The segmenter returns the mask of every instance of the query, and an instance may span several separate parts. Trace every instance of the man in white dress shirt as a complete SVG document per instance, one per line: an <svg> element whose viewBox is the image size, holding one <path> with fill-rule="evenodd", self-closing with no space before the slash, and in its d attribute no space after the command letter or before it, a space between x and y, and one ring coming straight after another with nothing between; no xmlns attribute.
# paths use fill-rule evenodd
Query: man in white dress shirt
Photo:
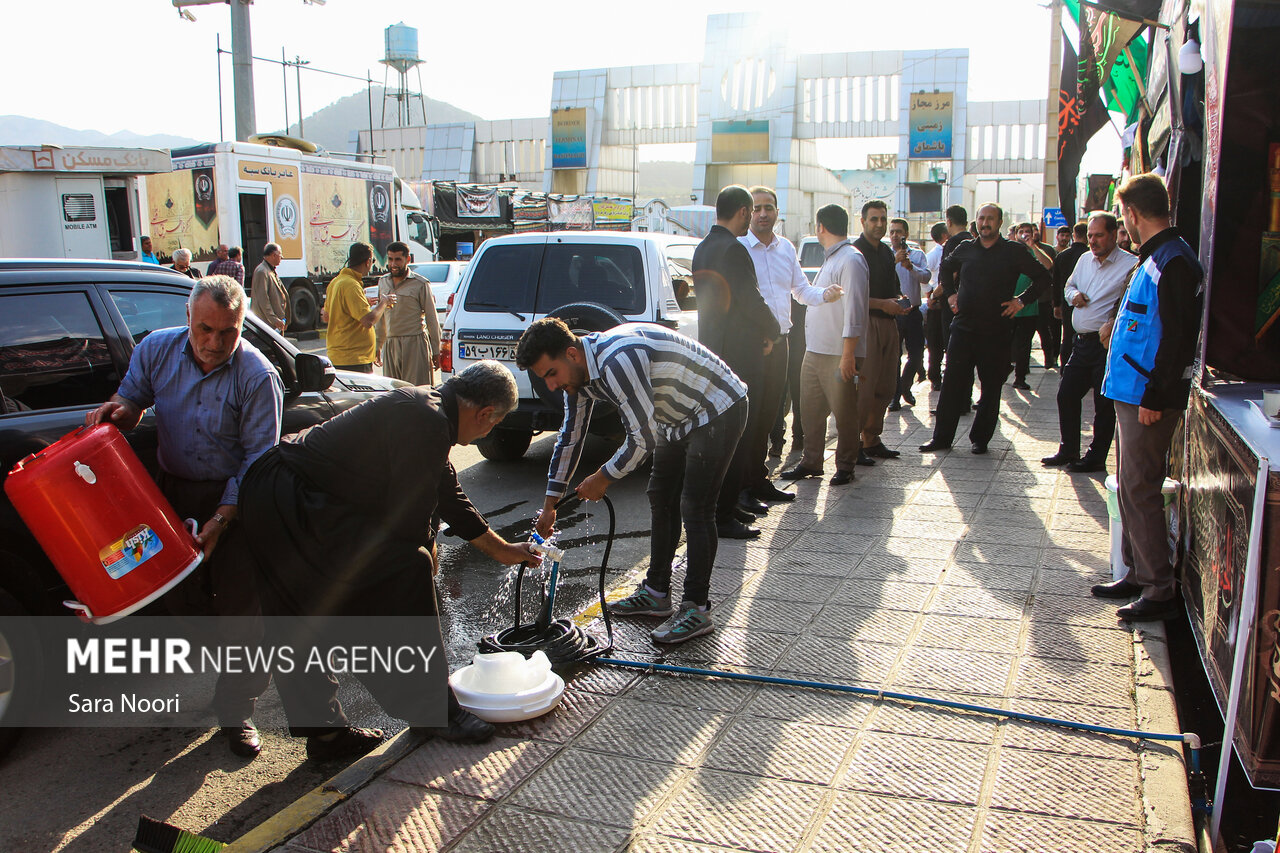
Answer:
<svg viewBox="0 0 1280 853"><path fill-rule="evenodd" d="M1063 369L1057 397L1061 444L1056 454L1041 460L1048 467L1064 466L1071 472L1094 472L1103 470L1115 434L1116 418L1113 402L1101 394L1107 359L1106 349L1099 336L1099 330L1108 319L1125 287L1127 279L1137 260L1134 255L1118 247L1118 219L1109 213L1095 212L1088 218L1087 237L1090 251L1081 255L1064 288L1064 301L1072 306L1071 321L1075 334L1069 360ZM1095 409L1092 442L1084 456L1080 457L1081 400L1089 390L1093 391Z"/></svg>
<svg viewBox="0 0 1280 853"><path fill-rule="evenodd" d="M748 233L738 239L747 248L755 268L758 287L765 302L778 321L782 336L766 356L761 408L765 415L754 434L743 436L742 441L749 442L743 486L754 498L764 501L792 501L796 494L778 488L767 476L766 456L770 431L776 421L775 413L780 410L786 391L792 297L810 284L799 264L796 248L788 239L773 232L779 217L775 190L761 185L750 188L753 199L753 210Z"/></svg>

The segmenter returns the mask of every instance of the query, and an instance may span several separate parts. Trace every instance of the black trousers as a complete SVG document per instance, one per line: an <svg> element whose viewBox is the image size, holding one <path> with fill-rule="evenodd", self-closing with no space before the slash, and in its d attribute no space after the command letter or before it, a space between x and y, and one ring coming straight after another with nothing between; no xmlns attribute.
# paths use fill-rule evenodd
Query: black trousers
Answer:
<svg viewBox="0 0 1280 853"><path fill-rule="evenodd" d="M924 317L918 309L913 309L910 313L896 318L900 336L906 356L892 404L898 405L904 390L909 392L923 366L925 342Z"/></svg>
<svg viewBox="0 0 1280 853"><path fill-rule="evenodd" d="M763 487L768 481L767 450L781 407L786 397L789 360L788 336L784 335L764 359L764 368L760 385L760 416L752 420L749 416L747 428L739 443L746 443L741 488L752 489Z"/></svg>
<svg viewBox="0 0 1280 853"><path fill-rule="evenodd" d="M953 315L948 305L940 308L929 308L926 317L926 338L928 349L928 376L931 383L940 386L942 382L942 367L948 344L951 324Z"/></svg>
<svg viewBox="0 0 1280 853"><path fill-rule="evenodd" d="M754 471L755 442L751 439L760 430L766 442L761 445L760 465L763 466L769 431L777 409L769 410L767 417L763 408L764 386L764 372L761 361L752 366L730 366L748 388L748 413L745 427L736 443L732 458L724 477L716 504L716 522L729 522L742 490L750 485L749 472Z"/></svg>
<svg viewBox="0 0 1280 853"><path fill-rule="evenodd" d="M1008 376L1010 350L1012 339L1012 324L1003 321L998 324L972 328L957 324L952 326L946 356L947 362L932 442L949 446L953 443L960 417L969 409L973 386L973 376L975 369L981 386L981 396L969 436L972 443L984 445L990 442L998 422L1001 388Z"/></svg>
<svg viewBox="0 0 1280 853"><path fill-rule="evenodd" d="M777 416L770 434L771 441L778 445L783 444L785 436L785 418L789 411L792 416L792 427L793 443L797 449L802 446L803 432L801 425L800 407L801 401L800 382L801 367L806 349L805 325L807 306L792 302L792 325L788 335L788 350L786 391L781 400Z"/></svg>
<svg viewBox="0 0 1280 853"><path fill-rule="evenodd" d="M1046 369L1059 363L1061 348L1062 327L1061 322L1053 314L1052 300L1041 300L1038 304L1038 330Z"/></svg>
<svg viewBox="0 0 1280 853"><path fill-rule="evenodd" d="M1023 381L1029 373L1030 367L1030 355L1033 339L1039 325L1039 318L1035 316L1018 316L1013 319L1013 333L1010 358L1014 368L1014 373L1016 381Z"/></svg>
<svg viewBox="0 0 1280 853"><path fill-rule="evenodd" d="M1064 303L1062 307L1062 318L1060 322L1062 333L1062 340L1060 352L1060 363L1065 366L1069 360L1076 334L1073 329L1072 322L1072 317L1074 309L1069 303Z"/></svg>
<svg viewBox="0 0 1280 853"><path fill-rule="evenodd" d="M1100 394L1106 369L1107 353L1095 332L1078 335L1071 352L1071 359L1063 369L1057 397L1061 441L1060 452L1071 457L1079 456L1082 409L1082 398L1092 389L1095 410L1093 424L1093 439L1086 455L1090 460L1104 461L1108 454L1116 431L1116 415L1113 402Z"/></svg>
<svg viewBox="0 0 1280 853"><path fill-rule="evenodd" d="M704 605L709 603L709 584L718 546L718 536L712 504L731 461L731 449L739 440L748 417L746 403L739 402L704 426L694 429L681 440L670 442L659 434L647 490L651 511L651 559L645 582L651 589L669 593L673 563L683 522L686 541L686 571L682 600Z"/></svg>
<svg viewBox="0 0 1280 853"><path fill-rule="evenodd" d="M263 639L262 609L255 582L252 558L241 523L236 520L220 535L213 553L177 586L144 612L181 617L213 617L213 631L217 635L203 638L218 645L251 647ZM253 716L257 699L270 684L270 672L225 672L218 675L212 705L220 725L236 727ZM160 489L181 518L194 518L200 527L210 519L220 502L227 481L189 481L162 471L157 479ZM199 624L210 624L202 619Z"/></svg>

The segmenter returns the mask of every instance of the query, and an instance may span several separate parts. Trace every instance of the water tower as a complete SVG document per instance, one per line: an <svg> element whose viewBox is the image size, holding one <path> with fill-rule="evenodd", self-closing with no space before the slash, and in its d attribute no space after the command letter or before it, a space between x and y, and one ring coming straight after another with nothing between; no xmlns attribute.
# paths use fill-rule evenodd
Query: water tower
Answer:
<svg viewBox="0 0 1280 853"><path fill-rule="evenodd" d="M406 127L411 125L411 99L415 97L419 100L423 118L422 124L426 124L425 100L421 92L420 66L423 62L418 55L418 30L401 22L385 28L385 57L381 62L389 69L384 75L384 105L381 125L386 128L386 102L393 99L397 102L396 126ZM415 70L418 76L418 92L411 92L408 83L409 70ZM392 68L398 72L398 85L394 90L387 85L387 75Z"/></svg>

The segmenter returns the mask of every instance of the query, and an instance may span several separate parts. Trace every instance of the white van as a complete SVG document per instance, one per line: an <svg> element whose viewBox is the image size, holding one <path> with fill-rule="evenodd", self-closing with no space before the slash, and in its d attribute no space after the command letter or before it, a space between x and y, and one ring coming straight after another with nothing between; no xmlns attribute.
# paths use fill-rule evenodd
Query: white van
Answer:
<svg viewBox="0 0 1280 853"><path fill-rule="evenodd" d="M445 373L460 371L474 361L490 358L506 362L516 375L521 397L517 408L477 446L486 458L500 462L521 458L536 432L558 430L563 418L563 396L549 392L542 381L514 368L516 346L524 330L535 320L548 316L560 317L576 332L602 331L625 322L655 322L696 338L696 312L682 310L675 288L687 289L687 270L671 257L690 257L699 240L638 232L563 232L511 234L486 241L473 259L442 325L442 368ZM591 428L596 434L619 434L618 416L597 405Z"/></svg>

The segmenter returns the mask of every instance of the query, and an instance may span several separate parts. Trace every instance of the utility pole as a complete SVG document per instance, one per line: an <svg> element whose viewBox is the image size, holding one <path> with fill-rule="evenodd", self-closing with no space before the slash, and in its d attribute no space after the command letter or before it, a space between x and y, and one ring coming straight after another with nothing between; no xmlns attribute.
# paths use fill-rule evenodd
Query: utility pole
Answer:
<svg viewBox="0 0 1280 853"><path fill-rule="evenodd" d="M1045 207L1060 207L1058 175L1059 123L1059 92L1061 76L1062 46L1062 10L1063 4L1061 0L1051 0L1050 58L1048 92L1046 103L1046 131L1045 170L1043 180L1043 203Z"/></svg>
<svg viewBox="0 0 1280 853"><path fill-rule="evenodd" d="M256 134L256 129L249 6L249 0L230 0L231 10L233 89L235 124L235 140L244 141Z"/></svg>
<svg viewBox="0 0 1280 853"><path fill-rule="evenodd" d="M233 91L235 122L235 140L244 141L256 134L256 117L255 112L251 37L249 7L253 0L171 0L173 6L178 9L179 15L186 20L196 21L188 7L197 6L229 4L231 8ZM307 5L323 5L327 0L302 0ZM287 81L286 77L286 111L287 107ZM286 120L286 134L288 129Z"/></svg>

